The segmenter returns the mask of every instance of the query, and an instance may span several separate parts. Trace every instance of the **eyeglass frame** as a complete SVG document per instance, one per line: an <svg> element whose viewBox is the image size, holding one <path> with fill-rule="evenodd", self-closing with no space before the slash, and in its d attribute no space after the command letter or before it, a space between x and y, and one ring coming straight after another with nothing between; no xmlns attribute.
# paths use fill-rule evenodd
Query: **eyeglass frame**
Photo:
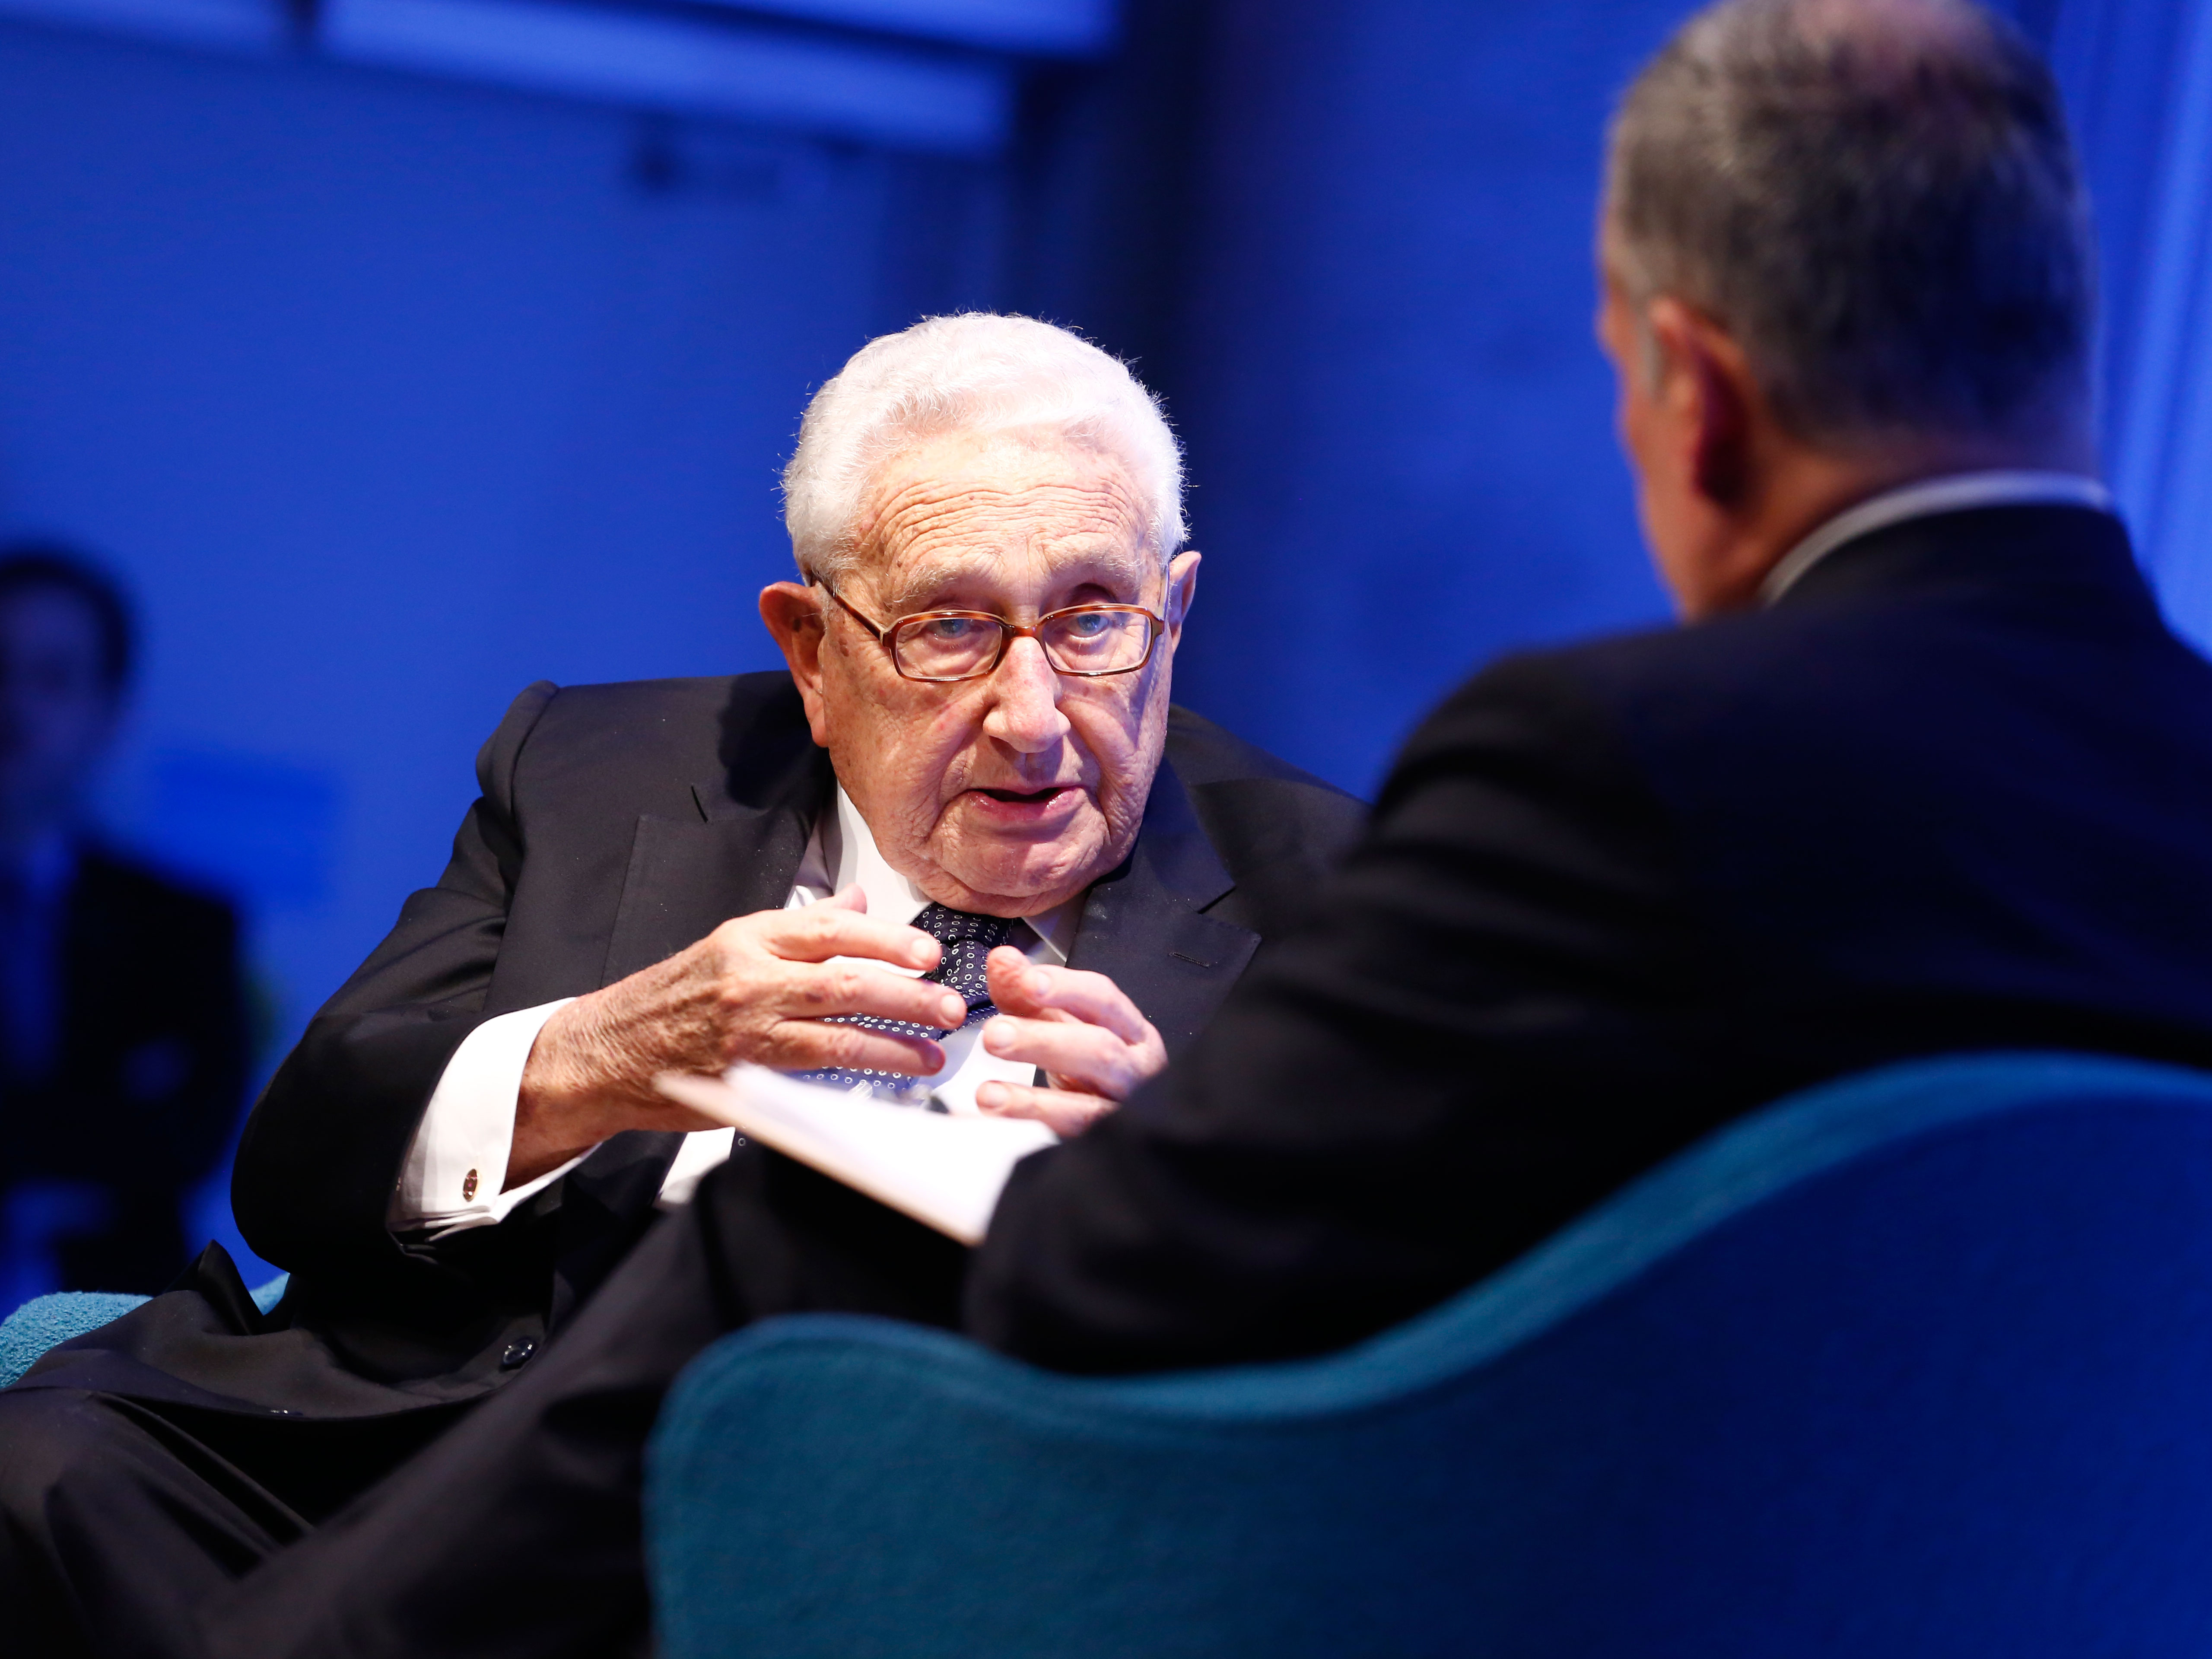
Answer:
<svg viewBox="0 0 2212 1659"><path fill-rule="evenodd" d="M948 684L988 678L1001 665L1014 639L1025 637L1036 640L1053 672L1067 678L1100 679L1137 672L1146 666L1166 626L1165 619L1141 605L1097 601L1066 607L1041 615L1035 624L1023 626L990 612L957 609L925 611L895 618L888 624L877 624L833 589L825 580L816 574L809 579L866 629L884 649L899 677L916 684ZM1138 661L1126 668L1088 671L1061 668L1039 636L1039 630L1057 617L1091 611L1109 611L1144 616L1149 626L1145 652ZM927 677L908 673L890 636L906 623L951 617L993 623L1000 629L999 646L988 665L967 674L946 677Z"/></svg>

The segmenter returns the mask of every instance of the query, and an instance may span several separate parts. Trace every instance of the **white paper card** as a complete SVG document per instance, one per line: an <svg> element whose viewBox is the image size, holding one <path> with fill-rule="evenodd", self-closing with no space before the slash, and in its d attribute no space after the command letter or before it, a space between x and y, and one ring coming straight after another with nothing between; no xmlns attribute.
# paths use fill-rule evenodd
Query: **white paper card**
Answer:
<svg viewBox="0 0 2212 1659"><path fill-rule="evenodd" d="M980 1243L1003 1187L1018 1159L1057 1142L1058 1137L1035 1120L942 1115L799 1082L764 1067L740 1064L720 1078L665 1074L654 1081L659 1091L750 1139L785 1153L971 1247Z"/></svg>

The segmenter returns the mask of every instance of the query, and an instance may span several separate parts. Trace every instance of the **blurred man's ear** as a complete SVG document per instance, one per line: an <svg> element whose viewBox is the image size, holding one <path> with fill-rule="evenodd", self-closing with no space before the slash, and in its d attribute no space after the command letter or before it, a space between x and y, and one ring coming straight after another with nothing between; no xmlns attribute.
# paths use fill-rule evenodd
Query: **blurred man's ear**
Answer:
<svg viewBox="0 0 2212 1659"><path fill-rule="evenodd" d="M796 687L800 692L815 742L826 747L830 735L822 691L821 653L824 635L821 593L814 587L792 580L769 584L758 596L761 617L785 657Z"/></svg>
<svg viewBox="0 0 2212 1659"><path fill-rule="evenodd" d="M1753 483L1759 390L1743 354L1724 330L1672 296L1660 295L1650 301L1646 313L1656 381L1651 395L1666 410L1687 482L1698 495L1724 514L1745 507Z"/></svg>

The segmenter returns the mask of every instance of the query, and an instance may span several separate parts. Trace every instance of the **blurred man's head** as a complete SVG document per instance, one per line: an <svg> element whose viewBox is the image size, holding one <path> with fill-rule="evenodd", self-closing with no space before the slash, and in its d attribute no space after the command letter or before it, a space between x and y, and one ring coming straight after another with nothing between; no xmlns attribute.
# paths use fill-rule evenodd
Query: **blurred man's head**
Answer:
<svg viewBox="0 0 2212 1659"><path fill-rule="evenodd" d="M1612 130L1599 247L1605 300L1599 330L1620 376L1622 437L1638 478L1640 512L1662 571L1691 617L1743 605L1788 544L1856 498L1921 476L1990 466L2092 471L2090 392L2095 260L2087 200L2051 77L2014 29L1968 0L1723 0L1686 23L1629 89Z"/></svg>
<svg viewBox="0 0 2212 1659"><path fill-rule="evenodd" d="M108 746L133 664L134 638L129 607L116 585L89 562L69 550L46 544L0 548L0 847L17 848L70 822L81 807L87 786Z"/></svg>
<svg viewBox="0 0 2212 1659"><path fill-rule="evenodd" d="M1181 455L1155 401L1121 364L1067 331L1022 318L975 315L934 319L866 347L811 402L786 478L787 518L803 582L775 584L762 594L762 614L787 654L813 728L888 862L940 903L996 915L1034 915L1073 897L1123 860L1133 843L1164 744L1173 657L1194 589L1198 554L1182 551ZM1038 632L1010 635L993 618Z"/></svg>

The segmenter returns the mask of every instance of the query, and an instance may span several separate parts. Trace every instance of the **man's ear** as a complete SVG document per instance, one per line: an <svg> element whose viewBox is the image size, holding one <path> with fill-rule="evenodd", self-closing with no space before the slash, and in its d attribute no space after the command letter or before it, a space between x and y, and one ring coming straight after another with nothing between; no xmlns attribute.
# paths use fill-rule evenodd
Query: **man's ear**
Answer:
<svg viewBox="0 0 2212 1659"><path fill-rule="evenodd" d="M1759 394L1743 354L1724 330L1672 296L1661 295L1650 302L1647 319L1661 368L1657 397L1668 404L1674 427L1688 447L1686 474L1697 492L1725 513L1743 505L1753 470L1753 410Z"/></svg>
<svg viewBox="0 0 2212 1659"><path fill-rule="evenodd" d="M824 623L820 595L813 587L790 580L768 585L759 595L759 613L785 657L794 683L801 696L813 737L817 745L827 747L830 737L825 703L822 692L822 653L824 640Z"/></svg>
<svg viewBox="0 0 2212 1659"><path fill-rule="evenodd" d="M1165 632L1170 652L1179 644L1181 632L1194 598L1197 571L1202 557L1196 550L1186 550L1173 560L1167 569L1168 583L1164 611Z"/></svg>

